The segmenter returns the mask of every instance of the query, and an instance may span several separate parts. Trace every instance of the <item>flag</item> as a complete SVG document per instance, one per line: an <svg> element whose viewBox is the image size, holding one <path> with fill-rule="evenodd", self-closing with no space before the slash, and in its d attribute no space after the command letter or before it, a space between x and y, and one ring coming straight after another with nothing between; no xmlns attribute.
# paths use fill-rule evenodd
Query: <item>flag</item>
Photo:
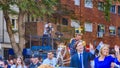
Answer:
<svg viewBox="0 0 120 68"><path fill-rule="evenodd" d="M103 45L103 42L101 41L96 48L98 50L100 50Z"/></svg>

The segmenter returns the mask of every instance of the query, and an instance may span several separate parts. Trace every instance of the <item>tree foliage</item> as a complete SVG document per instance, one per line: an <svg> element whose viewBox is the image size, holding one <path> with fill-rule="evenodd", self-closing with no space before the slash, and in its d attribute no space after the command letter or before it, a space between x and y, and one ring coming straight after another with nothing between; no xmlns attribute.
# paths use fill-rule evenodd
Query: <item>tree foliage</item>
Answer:
<svg viewBox="0 0 120 68"><path fill-rule="evenodd" d="M24 49L25 41L24 37L25 35L25 22L23 21L25 16L25 15L29 14L35 17L42 17L46 15L51 15L54 11L54 6L58 5L57 4L57 1L59 0L0 0L0 7L3 12L4 17L6 21L7 30L9 35L11 44L14 50L17 55L21 55L22 53L23 47ZM17 43L15 42L14 33L12 30L12 25L10 19L9 14L17 14L18 16L18 22L17 20L18 25L19 41L18 46ZM16 7L20 10L18 11L17 11L10 7L12 6L18 6Z"/></svg>
<svg viewBox="0 0 120 68"><path fill-rule="evenodd" d="M119 2L120 2L120 0L105 0L104 3L104 11L105 17L107 21L110 21L110 9L113 3L114 1L114 3Z"/></svg>

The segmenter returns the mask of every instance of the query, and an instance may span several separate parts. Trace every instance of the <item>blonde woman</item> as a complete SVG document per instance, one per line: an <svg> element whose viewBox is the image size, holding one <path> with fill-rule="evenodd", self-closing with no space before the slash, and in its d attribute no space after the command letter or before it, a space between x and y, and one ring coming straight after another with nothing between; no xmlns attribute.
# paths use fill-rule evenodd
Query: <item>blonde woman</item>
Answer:
<svg viewBox="0 0 120 68"><path fill-rule="evenodd" d="M24 64L22 57L18 57L15 65L10 68L27 68Z"/></svg>
<svg viewBox="0 0 120 68"><path fill-rule="evenodd" d="M109 55L109 45L105 44L104 43L99 52L99 56L97 58L96 57L94 61L95 63L94 68L110 68L114 67L114 62L115 58L113 58L113 57ZM115 56L119 55L119 47L118 46L114 46L116 47L114 48L116 52L117 55ZM118 59L117 62L119 62Z"/></svg>

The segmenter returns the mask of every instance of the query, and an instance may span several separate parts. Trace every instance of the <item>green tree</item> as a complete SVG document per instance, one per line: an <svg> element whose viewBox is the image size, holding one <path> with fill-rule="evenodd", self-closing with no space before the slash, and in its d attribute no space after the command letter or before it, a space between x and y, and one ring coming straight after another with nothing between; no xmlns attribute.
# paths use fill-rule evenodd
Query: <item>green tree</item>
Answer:
<svg viewBox="0 0 120 68"><path fill-rule="evenodd" d="M17 55L22 55L22 51L25 45L25 38L24 40L25 32L25 23L24 21L25 15L30 14L35 17L39 17L51 15L54 11L54 7L57 3L57 0L0 0L0 7L3 12L4 17L6 22L7 29L10 39L11 44L13 49L14 49L16 55L19 56ZM19 41L18 45L15 41L14 33L12 29L12 25L10 19L9 14L14 14L12 15L17 14L18 16L18 22L17 20L18 26ZM11 6L17 6L19 10L19 12L17 12L10 7Z"/></svg>
<svg viewBox="0 0 120 68"><path fill-rule="evenodd" d="M120 2L120 0L102 0L104 1L103 8L105 19L108 21L110 21L110 9L113 3L115 3ZM98 2L100 1L97 0L93 0L95 6L98 6Z"/></svg>

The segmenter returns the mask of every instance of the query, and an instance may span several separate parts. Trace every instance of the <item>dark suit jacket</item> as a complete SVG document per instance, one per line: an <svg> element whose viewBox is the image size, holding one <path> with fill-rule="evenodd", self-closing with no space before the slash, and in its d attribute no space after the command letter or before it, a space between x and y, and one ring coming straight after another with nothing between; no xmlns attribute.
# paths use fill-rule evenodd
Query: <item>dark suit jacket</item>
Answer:
<svg viewBox="0 0 120 68"><path fill-rule="evenodd" d="M83 62L84 68L91 68L90 65L90 60L93 60L95 56L91 53L89 52L85 52L84 50L83 55ZM70 67L80 68L81 67L80 64L78 53L77 53L73 55L70 62Z"/></svg>

